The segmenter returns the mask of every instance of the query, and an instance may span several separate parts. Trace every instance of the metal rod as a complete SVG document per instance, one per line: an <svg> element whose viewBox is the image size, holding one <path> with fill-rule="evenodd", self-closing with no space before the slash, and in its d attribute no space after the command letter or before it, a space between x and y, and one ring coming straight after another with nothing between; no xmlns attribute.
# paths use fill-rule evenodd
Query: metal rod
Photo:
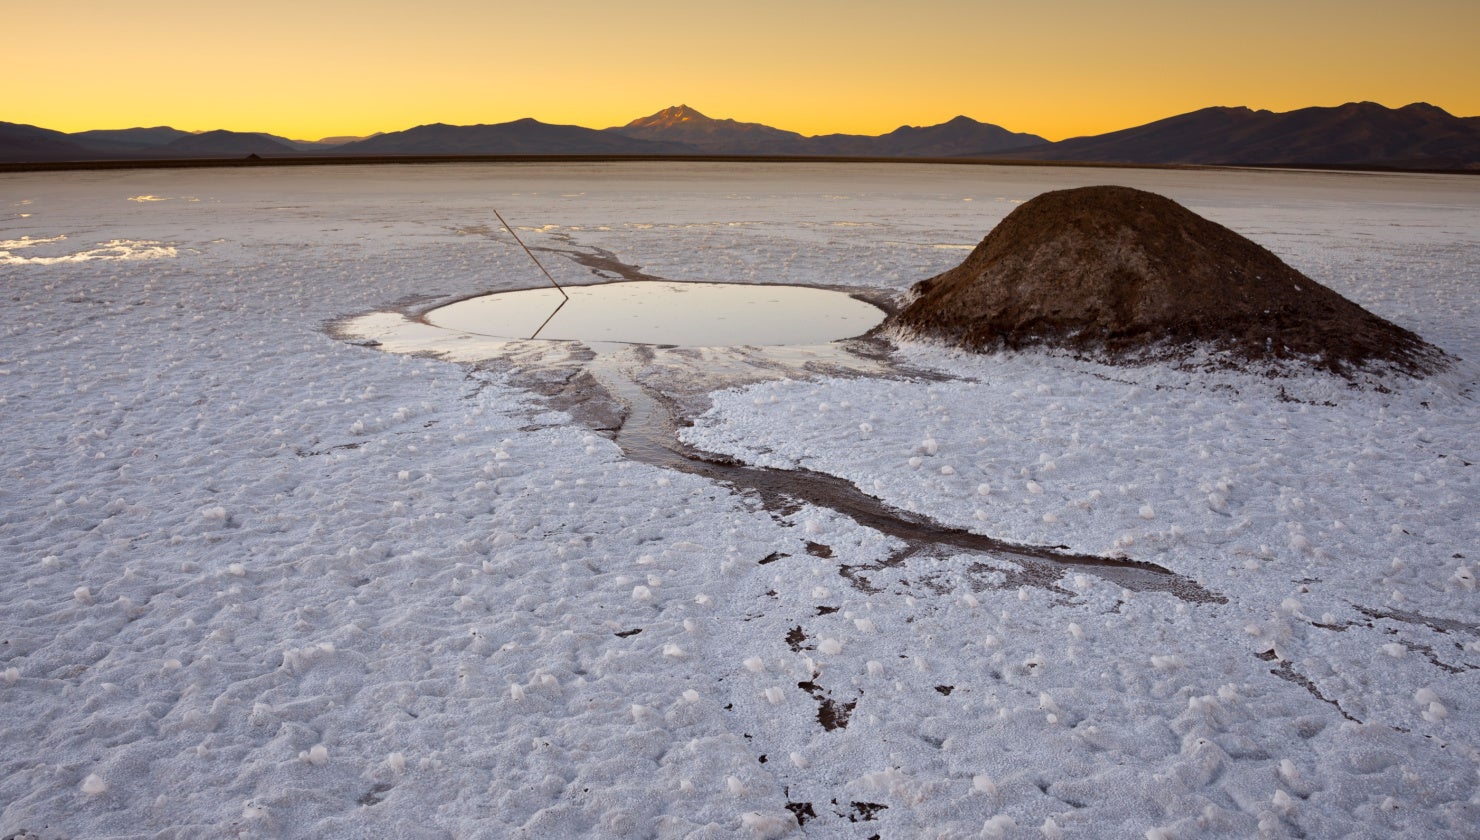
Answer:
<svg viewBox="0 0 1480 840"><path fill-rule="evenodd" d="M529 248L518 236L512 227L506 222L498 211L494 208L494 213L504 227L525 251L531 259L552 284L562 295L568 301L569 297L541 263Z"/></svg>
<svg viewBox="0 0 1480 840"><path fill-rule="evenodd" d="M545 320L529 338L534 341L548 324L569 301L568 297L555 307L555 309Z"/></svg>

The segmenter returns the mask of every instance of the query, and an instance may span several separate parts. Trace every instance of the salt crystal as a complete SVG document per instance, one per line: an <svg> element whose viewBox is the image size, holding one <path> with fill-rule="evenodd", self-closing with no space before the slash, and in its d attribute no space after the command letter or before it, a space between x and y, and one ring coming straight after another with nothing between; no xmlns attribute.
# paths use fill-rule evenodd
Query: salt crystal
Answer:
<svg viewBox="0 0 1480 840"><path fill-rule="evenodd" d="M1016 829L1016 821L1007 815L999 814L986 820L982 830L982 836L989 838L999 838L1007 836Z"/></svg>
<svg viewBox="0 0 1480 840"><path fill-rule="evenodd" d="M108 791L108 784L100 777L96 774L89 774L84 780L81 785L82 792L90 796L98 796Z"/></svg>

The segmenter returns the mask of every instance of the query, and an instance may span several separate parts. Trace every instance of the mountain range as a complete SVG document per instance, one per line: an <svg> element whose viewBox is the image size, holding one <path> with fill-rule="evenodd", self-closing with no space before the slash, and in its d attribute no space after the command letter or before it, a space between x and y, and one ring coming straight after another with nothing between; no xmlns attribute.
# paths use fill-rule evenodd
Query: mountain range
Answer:
<svg viewBox="0 0 1480 840"><path fill-rule="evenodd" d="M1369 101L1283 112L1234 107L1212 107L1114 132L1053 142L961 116L933 127L903 127L879 136L838 134L807 136L761 124L711 118L683 104L622 125L601 130L522 119L501 124L461 126L434 124L367 137L301 141L260 133L217 131L193 133L166 127L87 131L68 134L34 126L0 122L0 164L183 159L351 157L355 158L526 155L809 157L971 159L1143 164L1362 166L1416 169L1480 170L1480 117L1456 117L1433 105L1416 103L1393 109Z"/></svg>

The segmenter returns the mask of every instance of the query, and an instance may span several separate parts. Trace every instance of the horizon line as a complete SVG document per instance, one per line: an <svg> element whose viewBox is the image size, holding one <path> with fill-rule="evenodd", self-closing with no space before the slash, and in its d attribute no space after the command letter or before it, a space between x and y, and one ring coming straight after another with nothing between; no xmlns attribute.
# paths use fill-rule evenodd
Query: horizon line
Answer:
<svg viewBox="0 0 1480 840"><path fill-rule="evenodd" d="M1332 109L1352 105L1371 104L1391 110L1399 110L1416 105L1433 107L1459 119L1478 119L1480 115L1468 116L1460 115L1426 100L1415 100L1395 107L1370 99L1346 100L1336 105L1307 105L1283 111L1246 105L1209 105L1170 114L1147 121L1092 134L1075 134L1053 139L1033 131L1011 128L961 113L935 123L919 125L904 123L878 134L857 134L846 132L807 134L763 123L726 117L713 117L685 103L667 106L655 112L637 117L623 125L595 127L572 122L547 122L537 117L528 115L500 121L462 123L433 120L395 129L384 129L361 135L338 133L328 134L316 139L311 139L259 129L240 130L217 127L201 129L188 129L169 124L135 125L116 128L93 128L70 131L52 128L36 123L11 123L73 135L91 132L160 129L170 129L196 135L222 131L238 134L255 134L285 139L301 143L319 144L344 137L343 144L380 135L402 132L422 127L442 125L459 128L506 125L527 121L553 126L570 126L596 131L620 130L634 121L657 115L669 110L686 108L717 122L729 121L744 125L758 125L808 138L839 136L879 137L906 128L922 129L936 127L963 118L985 125L990 125L1018 134L1031 134L1053 143L1085 137L1101 136L1207 110L1223 109L1284 114L1313 109Z"/></svg>

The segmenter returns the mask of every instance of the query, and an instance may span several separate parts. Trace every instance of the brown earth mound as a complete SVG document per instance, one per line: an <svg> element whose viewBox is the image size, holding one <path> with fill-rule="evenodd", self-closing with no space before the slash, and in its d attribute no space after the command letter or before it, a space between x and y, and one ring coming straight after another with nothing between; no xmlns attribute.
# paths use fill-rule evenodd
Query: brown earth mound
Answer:
<svg viewBox="0 0 1480 840"><path fill-rule="evenodd" d="M1183 356L1197 346L1221 351L1241 360L1284 360L1313 365L1351 378L1354 369L1388 366L1417 377L1446 365L1447 356L1412 333L1374 315L1301 274L1266 249L1160 195L1124 187L1098 186L1044 193L1014 210L984 239L960 266L915 285L916 300L880 327L900 335L939 340L978 352L1045 344L1120 358Z"/></svg>

